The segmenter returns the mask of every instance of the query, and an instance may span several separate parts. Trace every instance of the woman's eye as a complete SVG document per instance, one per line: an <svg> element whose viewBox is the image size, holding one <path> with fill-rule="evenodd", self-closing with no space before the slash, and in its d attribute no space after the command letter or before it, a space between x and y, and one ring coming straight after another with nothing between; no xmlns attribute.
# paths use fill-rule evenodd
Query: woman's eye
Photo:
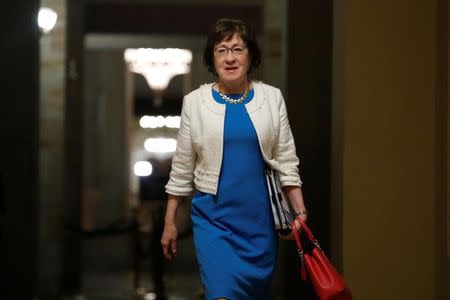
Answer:
<svg viewBox="0 0 450 300"><path fill-rule="evenodd" d="M244 48L237 47L235 48L233 48L233 52L238 54L242 53L243 49Z"/></svg>

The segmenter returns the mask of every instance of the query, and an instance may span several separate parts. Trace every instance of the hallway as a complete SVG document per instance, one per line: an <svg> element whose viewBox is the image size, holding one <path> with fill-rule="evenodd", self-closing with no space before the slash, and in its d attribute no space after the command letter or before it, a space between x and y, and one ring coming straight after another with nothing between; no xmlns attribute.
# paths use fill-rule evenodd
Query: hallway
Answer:
<svg viewBox="0 0 450 300"><path fill-rule="evenodd" d="M248 20L256 27L263 50L263 64L254 77L282 89L300 160L305 199L311 216L310 224L330 258L348 282L357 300L450 300L450 205L449 178L450 160L449 83L450 39L449 0L310 1L284 0L149 0L16 0L6 2L2 13L7 26L2 27L2 101L0 112L0 255L2 298L16 300L145 300L145 292L152 290L151 264L147 258L142 261L142 286L148 289L137 295L133 283L133 244L128 235L93 238L82 237L76 231L103 228L116 220L132 220L134 211L144 203L163 200L151 192L144 198L146 184L134 167L138 162L148 163L157 156L145 148L146 140L160 138L170 147L178 130L174 127L144 128L139 121L145 116L168 118L179 115L183 96L201 84L214 80L204 67L201 57L207 23L223 14ZM190 73L174 76L163 96L152 90L143 77L131 71L123 58L127 47L185 48L193 52ZM163 262L166 269L164 277L169 300L200 299L201 287L191 237L179 242L183 250L175 262ZM293 243L280 243L279 261L274 279L271 300L308 299L298 276L298 255ZM36 19L40 6L52 7L59 14L54 30L44 33L38 28ZM171 160L167 148L159 161ZM167 104L157 108L155 98Z"/></svg>

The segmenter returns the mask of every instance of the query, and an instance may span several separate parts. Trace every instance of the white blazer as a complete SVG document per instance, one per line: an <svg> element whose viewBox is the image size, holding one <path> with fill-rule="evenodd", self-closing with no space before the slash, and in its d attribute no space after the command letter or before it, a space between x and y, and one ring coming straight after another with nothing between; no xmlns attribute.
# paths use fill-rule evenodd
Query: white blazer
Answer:
<svg viewBox="0 0 450 300"><path fill-rule="evenodd" d="M184 97L181 115L181 123L177 139L177 147L173 158L170 179L165 187L168 194L183 196L189 195L193 190L192 182L194 182L197 190L216 195L221 167L223 151L223 143L225 108L225 104L221 104L215 101L212 94L212 83L202 85ZM254 97L245 107L255 128L264 160L273 168L279 172L282 186L301 186L302 184L298 171L299 160L297 156L293 137L288 119L284 100L280 90L276 88L258 81L253 81Z"/></svg>

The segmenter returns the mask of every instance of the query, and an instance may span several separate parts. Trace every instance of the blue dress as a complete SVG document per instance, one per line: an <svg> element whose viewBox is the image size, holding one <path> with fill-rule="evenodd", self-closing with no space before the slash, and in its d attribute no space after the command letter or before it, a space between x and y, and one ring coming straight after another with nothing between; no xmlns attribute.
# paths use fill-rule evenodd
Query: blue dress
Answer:
<svg viewBox="0 0 450 300"><path fill-rule="evenodd" d="M224 147L217 195L197 191L192 200L192 208L191 215L193 223L194 242L202 280L207 299L225 298L235 300L247 300L252 299L259 300L267 298L276 261L278 240L274 227L264 174L265 162L262 156L256 132L244 105L253 99L254 93L253 88L244 102L239 104L232 104L223 100L213 88L213 96L216 102L226 105L224 132ZM229 97L237 99L242 95L228 95Z"/></svg>

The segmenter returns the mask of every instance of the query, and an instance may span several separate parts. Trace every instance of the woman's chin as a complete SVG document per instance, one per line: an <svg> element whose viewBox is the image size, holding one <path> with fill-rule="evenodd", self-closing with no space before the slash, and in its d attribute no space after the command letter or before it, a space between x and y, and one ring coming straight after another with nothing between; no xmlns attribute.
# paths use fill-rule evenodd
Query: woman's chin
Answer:
<svg viewBox="0 0 450 300"><path fill-rule="evenodd" d="M245 76L241 76L241 74L235 74L225 73L220 76L221 81L225 82L234 83L239 83L245 80Z"/></svg>

